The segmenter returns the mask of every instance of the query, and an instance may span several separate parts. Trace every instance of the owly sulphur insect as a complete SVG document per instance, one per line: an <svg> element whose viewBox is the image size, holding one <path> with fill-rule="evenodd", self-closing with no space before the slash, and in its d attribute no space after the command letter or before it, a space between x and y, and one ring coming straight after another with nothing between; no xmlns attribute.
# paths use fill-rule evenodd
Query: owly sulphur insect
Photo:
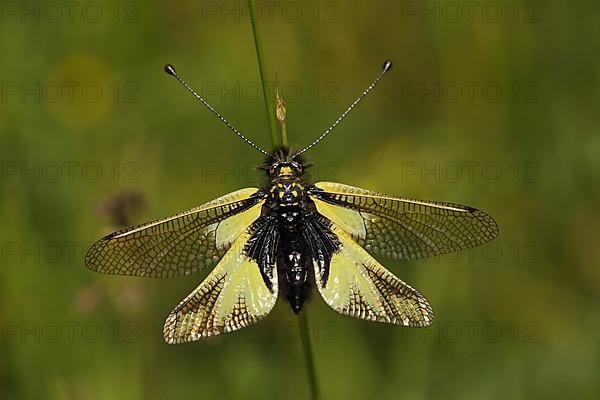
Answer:
<svg viewBox="0 0 600 400"><path fill-rule="evenodd" d="M271 311L279 297L285 298L294 313L300 313L310 292L316 289L327 304L339 313L357 318L399 325L423 327L430 325L434 317L431 306L424 296L383 267L371 254L399 260L411 260L443 254L483 244L497 237L498 228L493 218L478 209L454 203L416 200L390 196L339 183L327 182L309 183L304 174L307 167L303 154L325 138L376 85L391 68L391 61L386 61L380 74L319 138L298 152L284 146L268 153L243 135L186 83L169 64L164 68L237 135L265 156L264 169L267 183L261 188L246 188L228 194L198 207L173 216L118 231L98 240L87 253L85 263L88 268L102 273L163 278L188 275L210 269L205 279L168 316L164 326L164 338L169 343L182 343L237 330L258 321Z"/></svg>

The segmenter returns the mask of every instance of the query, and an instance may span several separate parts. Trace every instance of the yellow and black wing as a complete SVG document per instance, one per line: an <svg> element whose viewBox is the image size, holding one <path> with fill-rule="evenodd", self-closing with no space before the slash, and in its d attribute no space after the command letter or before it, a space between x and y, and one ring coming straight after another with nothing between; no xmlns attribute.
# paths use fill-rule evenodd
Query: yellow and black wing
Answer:
<svg viewBox="0 0 600 400"><path fill-rule="evenodd" d="M222 258L240 234L259 218L264 200L259 189L247 188L230 193L201 206L173 216L118 231L103 238L92 245L85 257L85 263L88 268L95 271L109 274L143 276L161 278L188 275L213 266Z"/></svg>
<svg viewBox="0 0 600 400"><path fill-rule="evenodd" d="M239 236L217 265L199 286L170 313L164 325L164 337L167 343L184 343L237 330L254 323L268 314L276 303L278 292L277 270L274 266L274 258L276 243L273 239L274 232L272 223L266 223L260 233L250 227ZM251 240L255 241L253 246Z"/></svg>
<svg viewBox="0 0 600 400"><path fill-rule="evenodd" d="M391 273L380 264L350 237L351 236L333 222L330 227L331 232L339 242L337 250L333 253L328 266L313 262L318 290L325 301L330 307L339 313L353 317L372 321L383 322L406 326L422 327L429 326L432 322L434 317L432 309L425 297Z"/></svg>
<svg viewBox="0 0 600 400"><path fill-rule="evenodd" d="M319 212L337 225L346 232L359 244L370 252L394 259L406 260L430 257L480 245L494 239L498 234L497 224L489 215L475 208L452 203L415 200L393 197L359 188L337 183L321 182L314 185L309 193Z"/></svg>

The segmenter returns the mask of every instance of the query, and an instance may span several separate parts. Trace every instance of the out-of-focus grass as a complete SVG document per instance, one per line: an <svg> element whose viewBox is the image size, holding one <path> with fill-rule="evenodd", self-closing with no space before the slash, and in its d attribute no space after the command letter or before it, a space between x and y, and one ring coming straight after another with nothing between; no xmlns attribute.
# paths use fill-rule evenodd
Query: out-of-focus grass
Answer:
<svg viewBox="0 0 600 400"><path fill-rule="evenodd" d="M538 2L537 23L514 23L511 1L496 2L506 18L490 24L476 14L474 22L421 21L419 16L403 19L403 2L380 1L375 4L320 3L320 22L314 23L313 3L297 3L304 13L297 23L286 21L275 8L274 22L260 21L270 69L294 98L294 86L303 90L296 100L287 98L289 142L302 146L315 138L374 77L386 57L395 61L394 71L334 134L309 153L321 177L398 195L461 202L485 209L497 219L502 232L495 245L449 258L410 263L382 260L387 267L429 297L437 315L435 326L423 331L362 322L337 316L316 295L308 305L314 330L315 359L324 398L360 398L376 394L382 398L597 398L599 306L598 298L600 253L597 243L599 186L599 57L592 47L600 38L597 2ZM2 98L0 116L2 278L0 282L0 390L3 398L178 398L193 395L211 398L306 398L307 392L299 342L294 334L294 316L282 302L260 327L204 343L169 347L162 342L162 323L169 310L200 282L201 277L161 281L97 275L85 269L81 258L86 245L112 229L96 209L103 200L124 190L142 192L147 206L134 222L169 215L238 188L258 184L249 166L260 163L261 156L242 143L161 71L168 61L197 89L220 89L206 96L236 126L263 147L270 147L263 102L250 91L260 85L249 21L207 13L206 3L186 1L176 4L139 2L136 23L115 23L110 2L99 2L104 18L91 24L76 16L74 22L21 22L20 16L6 15L0 26ZM478 91L470 102L466 93L456 102L407 94L407 85L497 83L504 93L497 102L486 101ZM98 101L69 100L66 93L55 103L31 94L8 95L7 84L48 87L53 82L99 83L104 92ZM534 84L536 102L515 101L514 87ZM487 164L500 169L502 176L493 180L480 169ZM438 163L446 173L421 175L423 164L431 169ZM454 180L448 167L461 165L463 177ZM468 178L465 163L478 163L473 180ZM21 176L22 169L37 167L38 171ZM52 180L55 163L63 175ZM323 22L333 9L334 23Z"/></svg>

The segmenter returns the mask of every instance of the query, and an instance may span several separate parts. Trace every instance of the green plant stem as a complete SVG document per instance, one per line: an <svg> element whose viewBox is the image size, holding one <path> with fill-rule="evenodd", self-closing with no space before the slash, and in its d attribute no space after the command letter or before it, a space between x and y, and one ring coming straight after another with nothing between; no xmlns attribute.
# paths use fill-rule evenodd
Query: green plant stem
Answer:
<svg viewBox="0 0 600 400"><path fill-rule="evenodd" d="M299 316L300 322L300 328L302 348L305 361L305 365L310 388L311 399L315 400L318 399L318 386L312 349L307 310L305 309L301 311Z"/></svg>
<svg viewBox="0 0 600 400"><path fill-rule="evenodd" d="M248 0L248 5L251 16L251 21L258 63L266 109L272 144L275 147L281 144L278 139L275 118L275 108L271 100L267 89L266 68L263 55L261 42L259 37L258 26L256 15L256 6L254 0Z"/></svg>
<svg viewBox="0 0 600 400"><path fill-rule="evenodd" d="M248 0L248 6L250 11L255 45L257 56L265 104L271 136L272 145L275 147L280 145L287 146L287 132L285 119L286 111L285 102L277 96L277 106L270 99L266 84L266 78L267 74L263 56L261 42L259 38L258 27L255 11L256 9L254 0ZM318 397L318 388L308 323L307 309L301 311L300 320L300 326L302 350L305 361L306 370L309 384L311 399L316 400ZM277 134L276 115L280 125L280 135Z"/></svg>
<svg viewBox="0 0 600 400"><path fill-rule="evenodd" d="M282 146L286 147L288 146L287 133L286 125L285 123L281 125L281 142Z"/></svg>

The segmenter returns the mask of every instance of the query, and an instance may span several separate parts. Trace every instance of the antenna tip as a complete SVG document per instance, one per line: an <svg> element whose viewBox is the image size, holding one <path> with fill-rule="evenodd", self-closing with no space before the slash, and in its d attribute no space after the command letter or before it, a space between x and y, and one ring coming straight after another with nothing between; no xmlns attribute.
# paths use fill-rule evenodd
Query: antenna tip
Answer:
<svg viewBox="0 0 600 400"><path fill-rule="evenodd" d="M164 69L165 72L170 75L176 77L177 75L176 71L173 65L169 64L165 64Z"/></svg>
<svg viewBox="0 0 600 400"><path fill-rule="evenodd" d="M392 67L392 65L393 65L391 60L386 60L383 65L383 73L387 73Z"/></svg>

